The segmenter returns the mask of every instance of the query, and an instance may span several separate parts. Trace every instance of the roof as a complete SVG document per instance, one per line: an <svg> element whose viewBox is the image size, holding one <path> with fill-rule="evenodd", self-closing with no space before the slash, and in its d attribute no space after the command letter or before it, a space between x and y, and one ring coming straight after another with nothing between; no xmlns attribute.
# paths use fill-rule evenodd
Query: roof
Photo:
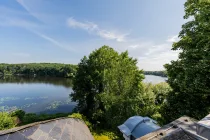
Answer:
<svg viewBox="0 0 210 140"><path fill-rule="evenodd" d="M172 140L176 139L177 140L208 140L196 134L196 123L197 121L189 117L185 116L182 117L170 123L155 131L143 136L136 140L161 140Z"/></svg>
<svg viewBox="0 0 210 140"><path fill-rule="evenodd" d="M197 134L198 134L208 139L210 139L210 114L208 115L197 123L197 128L196 131L197 129Z"/></svg>
<svg viewBox="0 0 210 140"><path fill-rule="evenodd" d="M127 121L126 119L125 123L119 126L118 127L122 133L126 135L127 136L131 136L131 135L135 137L136 138L138 138L155 130L160 128L157 124L156 126L156 121L153 120L147 117L136 116L132 116L134 117L130 117Z"/></svg>
<svg viewBox="0 0 210 140"><path fill-rule="evenodd" d="M64 118L62 119L61 119L46 121L31 124L3 131L0 131L0 140L93 140L93 137L90 132L88 128L83 121L79 120L80 119L68 118Z"/></svg>
<svg viewBox="0 0 210 140"><path fill-rule="evenodd" d="M205 127L210 128L210 114L208 115L204 118L197 123L205 126Z"/></svg>

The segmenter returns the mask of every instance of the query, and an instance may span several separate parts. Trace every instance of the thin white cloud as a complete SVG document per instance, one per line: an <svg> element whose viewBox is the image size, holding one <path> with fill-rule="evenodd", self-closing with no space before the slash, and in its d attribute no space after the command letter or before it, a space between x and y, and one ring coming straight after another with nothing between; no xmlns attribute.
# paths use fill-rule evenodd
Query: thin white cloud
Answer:
<svg viewBox="0 0 210 140"><path fill-rule="evenodd" d="M45 34L32 30L29 30L32 32L44 39L52 43L57 46L62 48L63 47L59 42L54 39L50 37L45 35Z"/></svg>
<svg viewBox="0 0 210 140"><path fill-rule="evenodd" d="M68 51L74 51L75 53L75 49L74 49L68 45L64 45L55 39L46 35L39 30L43 30L41 29L46 28L46 25L41 24L37 23L28 20L22 19L20 15L24 15L26 13L21 13L18 11L4 7L0 7L0 11L4 13L5 10L8 13L6 17L3 13L3 15L0 15L0 26L8 26L19 27L29 31L40 37L45 40L53 44L58 47ZM26 5L23 2L23 0L16 0L22 5L27 9L28 9ZM20 14L16 17L16 13Z"/></svg>
<svg viewBox="0 0 210 140"><path fill-rule="evenodd" d="M13 26L25 28L35 28L42 27L33 22L29 21L19 18L10 17L2 16L0 14L0 19L1 23L0 21L0 26Z"/></svg>
<svg viewBox="0 0 210 140"><path fill-rule="evenodd" d="M28 29L30 31L42 38L48 41L56 46L66 50L69 51L74 51L75 53L76 50L70 47L67 47L62 44L56 40L40 32L34 30Z"/></svg>
<svg viewBox="0 0 210 140"><path fill-rule="evenodd" d="M135 49L139 47L139 45L137 44L133 45L128 46L128 48L130 48Z"/></svg>
<svg viewBox="0 0 210 140"><path fill-rule="evenodd" d="M70 46L69 48L65 47L59 42L52 38L42 33L37 31L37 28L40 28L41 26L32 22L26 20L15 18L11 18L7 17L5 18L0 16L0 18L2 22L0 22L0 26L9 26L20 27L25 29L31 32L48 41L56 46L64 49L69 51L71 50Z"/></svg>
<svg viewBox="0 0 210 140"><path fill-rule="evenodd" d="M39 17L38 15L33 12L31 12L31 10L26 4L24 0L16 0L27 12L40 21L42 21Z"/></svg>
<svg viewBox="0 0 210 140"><path fill-rule="evenodd" d="M27 5L25 4L23 0L16 0L19 4L23 6L28 12L29 10L29 9Z"/></svg>
<svg viewBox="0 0 210 140"><path fill-rule="evenodd" d="M176 42L179 40L178 35L173 36L169 37L166 41L171 43Z"/></svg>
<svg viewBox="0 0 210 140"><path fill-rule="evenodd" d="M74 49L68 46L74 46L78 48L84 48L77 54L82 56L87 54L93 50L103 45L108 45L112 47L120 52L128 50L130 57L138 58L139 62L138 65L145 70L162 70L164 64L168 63L172 60L178 59L178 52L171 51L171 43L178 41L178 36L172 36L161 43L156 43L151 40L148 41L137 38L132 40L127 38L128 34L124 34L110 30L104 29L98 25L92 22L79 21L72 18L67 18L67 25L72 28L81 29L91 34L93 34L105 39L106 40L98 39L93 39L86 42L79 42L69 45L68 42L66 44L62 43L55 38L51 34L51 36L46 35L40 28L41 24L39 22L35 24L34 23L24 19L19 19L15 16L10 17L6 20L1 20L1 14L0 16L0 20L5 22L0 22L0 26L2 24L12 26L16 26L21 27L30 31L45 40L51 43L60 48L71 51L74 51ZM17 0L18 3L26 10L28 15L31 15L40 21L44 22L44 25L48 25L52 27L53 22L43 17L44 11L40 11L39 6L46 6L41 1L36 5L37 1L34 1L34 3L24 0ZM58 21L58 17L53 15L52 17ZM66 22L66 18L62 18L63 22ZM25 61L23 53L21 59ZM56 61L62 62L63 58ZM16 56L21 56L21 52L20 54L16 54ZM49 59L48 62L53 60ZM80 58L80 56L77 57ZM39 60L39 58L36 59ZM79 60L74 61L80 61Z"/></svg>
<svg viewBox="0 0 210 140"><path fill-rule="evenodd" d="M138 59L138 65L140 69L149 70L162 70L164 69L163 65L167 64L165 63L170 63L170 61L178 59L178 57L179 51L173 51L171 50L172 46L172 43L171 43L164 41L161 43L157 43L151 40L141 39L135 39L135 40L122 43L114 42L116 43L109 43L110 47L114 47L114 49L119 51L120 52L127 50L128 50L130 56Z"/></svg>
<svg viewBox="0 0 210 140"><path fill-rule="evenodd" d="M67 21L68 26L75 28L80 28L85 30L90 31L98 29L98 26L95 24L91 22L87 22L85 23L76 21L75 19L71 18L70 17Z"/></svg>
<svg viewBox="0 0 210 140"><path fill-rule="evenodd" d="M88 31L90 33L96 34L97 35L101 37L102 38L104 38L110 40L115 40L119 42L123 42L126 41L126 36L129 34L121 34L111 31L109 31L104 29L98 28L100 27L96 24L91 22L82 22L78 21L73 18L68 18L67 21L67 25L72 28L78 28Z"/></svg>

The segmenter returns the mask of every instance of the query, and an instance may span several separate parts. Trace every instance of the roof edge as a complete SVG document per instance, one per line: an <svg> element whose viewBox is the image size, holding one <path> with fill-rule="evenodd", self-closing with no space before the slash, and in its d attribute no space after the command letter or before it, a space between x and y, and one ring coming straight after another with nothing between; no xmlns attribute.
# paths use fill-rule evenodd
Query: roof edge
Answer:
<svg viewBox="0 0 210 140"><path fill-rule="evenodd" d="M13 133L17 131L19 131L26 128L34 126L40 124L44 124L49 122L58 120L62 119L66 119L70 117L61 117L59 118L53 119L42 121L36 122L21 126L12 128L10 129L0 131L0 136L8 134ZM81 119L73 118L71 119L75 119L79 120Z"/></svg>

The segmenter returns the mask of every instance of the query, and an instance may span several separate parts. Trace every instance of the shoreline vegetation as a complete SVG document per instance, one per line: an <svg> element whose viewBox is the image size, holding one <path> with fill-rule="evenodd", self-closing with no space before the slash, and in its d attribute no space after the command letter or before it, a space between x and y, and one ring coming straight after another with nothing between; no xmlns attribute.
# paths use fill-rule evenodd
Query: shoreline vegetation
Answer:
<svg viewBox="0 0 210 140"><path fill-rule="evenodd" d="M31 76L47 76L56 77L69 78L73 78L76 72L77 65L70 64L52 63L33 63L15 64L9 64L1 63L0 66L0 75L3 76L22 76L26 75Z"/></svg>
<svg viewBox="0 0 210 140"><path fill-rule="evenodd" d="M166 71L144 71L144 74L147 75L153 75L163 77L167 77Z"/></svg>
<svg viewBox="0 0 210 140"><path fill-rule="evenodd" d="M77 65L70 64L54 63L32 63L14 64L0 63L0 76L29 76L30 78L35 77L40 77L38 76L45 77L52 77L69 78L73 78L77 70ZM144 74L147 75L152 75L164 77L167 77L166 72L167 71L144 71Z"/></svg>

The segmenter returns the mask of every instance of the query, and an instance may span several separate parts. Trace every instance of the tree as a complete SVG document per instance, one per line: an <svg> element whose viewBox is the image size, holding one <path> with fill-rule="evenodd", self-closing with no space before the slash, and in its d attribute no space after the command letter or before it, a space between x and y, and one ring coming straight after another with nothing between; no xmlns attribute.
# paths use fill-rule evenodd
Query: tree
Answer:
<svg viewBox="0 0 210 140"><path fill-rule="evenodd" d="M182 29L179 35L180 40L173 44L172 50L181 50L178 60L170 62L172 64L166 64L165 67L167 71L168 78L168 82L173 90L169 95L166 103L162 110L162 114L166 119L170 121L182 115L188 115L195 118L199 119L205 116L210 110L210 60L210 3L206 1L198 0L188 0L185 4L185 14L184 18L190 20L182 26Z"/></svg>
<svg viewBox="0 0 210 140"><path fill-rule="evenodd" d="M77 72L73 81L73 93L71 94L73 101L79 102L78 103L77 109L93 122L99 122L106 126L110 128L116 128L116 126L123 122L128 118L134 115L149 115L153 113L153 109L148 109L148 106L154 105L155 100L154 96L144 92L144 88L141 82L144 78L143 71L138 69L137 64L137 60L132 58L128 56L128 52L124 52L120 54L115 51L111 48L107 46L104 46L94 51L88 57L84 57L81 61L78 66Z"/></svg>
<svg viewBox="0 0 210 140"><path fill-rule="evenodd" d="M78 65L78 67L77 72L73 81L73 88L74 92L71 94L72 98L73 101L77 101L78 102L77 109L82 113L88 117L90 119L95 111L99 106L99 103L97 99L96 100L96 95L103 92L104 90L104 85L103 83L105 70L107 70L113 67L113 62L117 59L118 55L118 53L113 50L113 49L106 46L103 46L103 47L91 53L88 58L85 56Z"/></svg>
<svg viewBox="0 0 210 140"><path fill-rule="evenodd" d="M156 105L162 105L166 100L167 95L168 97L168 93L170 93L172 89L171 88L168 83L164 82L159 83L154 85L152 85L152 89L155 95L155 101Z"/></svg>

